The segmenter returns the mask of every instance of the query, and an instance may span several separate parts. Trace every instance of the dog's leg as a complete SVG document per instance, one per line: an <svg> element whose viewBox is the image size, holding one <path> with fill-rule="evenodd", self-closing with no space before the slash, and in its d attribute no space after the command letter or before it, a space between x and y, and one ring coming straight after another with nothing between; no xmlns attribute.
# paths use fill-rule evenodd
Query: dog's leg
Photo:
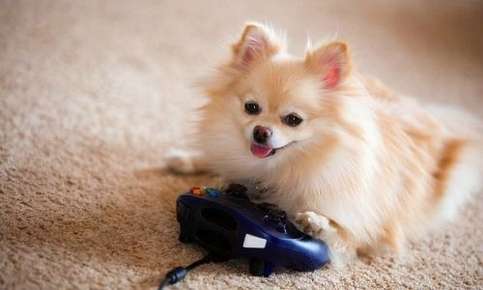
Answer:
<svg viewBox="0 0 483 290"><path fill-rule="evenodd" d="M177 149L172 149L167 152L166 157L166 167L170 170L176 173L181 174L191 174L202 173L207 171L207 163L200 152L196 152L192 151Z"/></svg>
<svg viewBox="0 0 483 290"><path fill-rule="evenodd" d="M348 238L344 231L335 223L331 221L326 217L311 211L306 211L297 214L295 219L296 223L302 231L311 236L326 242L329 248L331 263L337 266L342 266L346 264L348 260L355 258L355 249L351 246Z"/></svg>

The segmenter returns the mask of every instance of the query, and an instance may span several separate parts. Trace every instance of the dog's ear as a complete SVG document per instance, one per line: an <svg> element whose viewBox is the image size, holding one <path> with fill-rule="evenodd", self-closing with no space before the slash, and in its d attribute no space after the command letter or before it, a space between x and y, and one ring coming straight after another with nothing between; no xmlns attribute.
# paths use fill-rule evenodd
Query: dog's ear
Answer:
<svg viewBox="0 0 483 290"><path fill-rule="evenodd" d="M316 74L323 83L323 88L331 89L336 87L348 77L351 71L351 59L348 46L343 42L332 42L332 43L325 45L307 53L305 59L305 65L310 71Z"/></svg>
<svg viewBox="0 0 483 290"><path fill-rule="evenodd" d="M281 49L281 44L270 30L259 24L247 24L242 33L240 40L232 46L233 54L233 62L236 67L240 69L247 70L255 64L260 62L278 53Z"/></svg>

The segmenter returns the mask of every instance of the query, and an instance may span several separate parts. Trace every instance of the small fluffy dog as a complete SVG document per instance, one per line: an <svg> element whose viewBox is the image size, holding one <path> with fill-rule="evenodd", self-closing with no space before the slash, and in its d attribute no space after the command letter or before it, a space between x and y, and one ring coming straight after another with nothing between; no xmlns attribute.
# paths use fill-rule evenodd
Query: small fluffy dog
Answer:
<svg viewBox="0 0 483 290"><path fill-rule="evenodd" d="M432 107L422 107L414 100L393 94L379 82L361 76L352 71L351 59L347 43L333 42L309 50L302 59L288 55L282 42L267 28L257 24L247 24L239 40L232 48L232 58L220 67L216 75L203 87L210 100L201 109L198 137L200 153L196 156L178 152L169 158L168 163L172 169L182 172L192 172L207 169L218 174L226 181L243 183L258 187L258 195L251 198L275 204L287 212L305 232L327 242L331 250L332 260L337 263L357 254L368 254L387 248L401 252L406 241L414 238L451 217L470 194L479 189L482 141L478 132L482 129L477 121L455 110Z"/></svg>

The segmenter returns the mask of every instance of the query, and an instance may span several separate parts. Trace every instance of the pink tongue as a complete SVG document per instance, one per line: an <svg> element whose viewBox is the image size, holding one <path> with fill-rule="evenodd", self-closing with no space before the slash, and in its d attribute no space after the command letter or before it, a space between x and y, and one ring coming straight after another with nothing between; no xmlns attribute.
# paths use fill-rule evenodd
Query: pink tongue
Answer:
<svg viewBox="0 0 483 290"><path fill-rule="evenodd" d="M257 145L259 144L252 143L250 148L252 153L256 156L260 158L265 158L269 156L272 152L273 149L267 146Z"/></svg>

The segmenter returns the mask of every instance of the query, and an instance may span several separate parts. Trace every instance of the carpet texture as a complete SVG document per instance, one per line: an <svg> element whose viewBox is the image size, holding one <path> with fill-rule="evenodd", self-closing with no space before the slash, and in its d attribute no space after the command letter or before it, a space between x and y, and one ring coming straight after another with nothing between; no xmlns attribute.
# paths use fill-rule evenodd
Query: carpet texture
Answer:
<svg viewBox="0 0 483 290"><path fill-rule="evenodd" d="M203 99L193 88L193 83L227 55L227 44L234 40L246 20L268 21L288 31L290 52L302 54L308 34L313 40L336 35L352 44L355 62L361 71L378 76L396 90L426 100L456 104L483 118L483 4L478 1L236 1L16 1L0 0L0 289L154 289L165 272L174 266L187 264L201 256L199 248L180 244L177 239L178 226L175 220L175 199L178 194L195 184L210 184L216 180L208 176L174 176L162 169L167 148L186 146L185 132L189 130L193 110ZM440 232L410 246L407 257L401 262L385 255L369 263L357 262L344 270L322 269L309 274L281 270L267 279L249 277L246 263L238 261L200 266L175 288L205 289L414 288L483 288L483 199L481 193L465 208L461 218Z"/></svg>

